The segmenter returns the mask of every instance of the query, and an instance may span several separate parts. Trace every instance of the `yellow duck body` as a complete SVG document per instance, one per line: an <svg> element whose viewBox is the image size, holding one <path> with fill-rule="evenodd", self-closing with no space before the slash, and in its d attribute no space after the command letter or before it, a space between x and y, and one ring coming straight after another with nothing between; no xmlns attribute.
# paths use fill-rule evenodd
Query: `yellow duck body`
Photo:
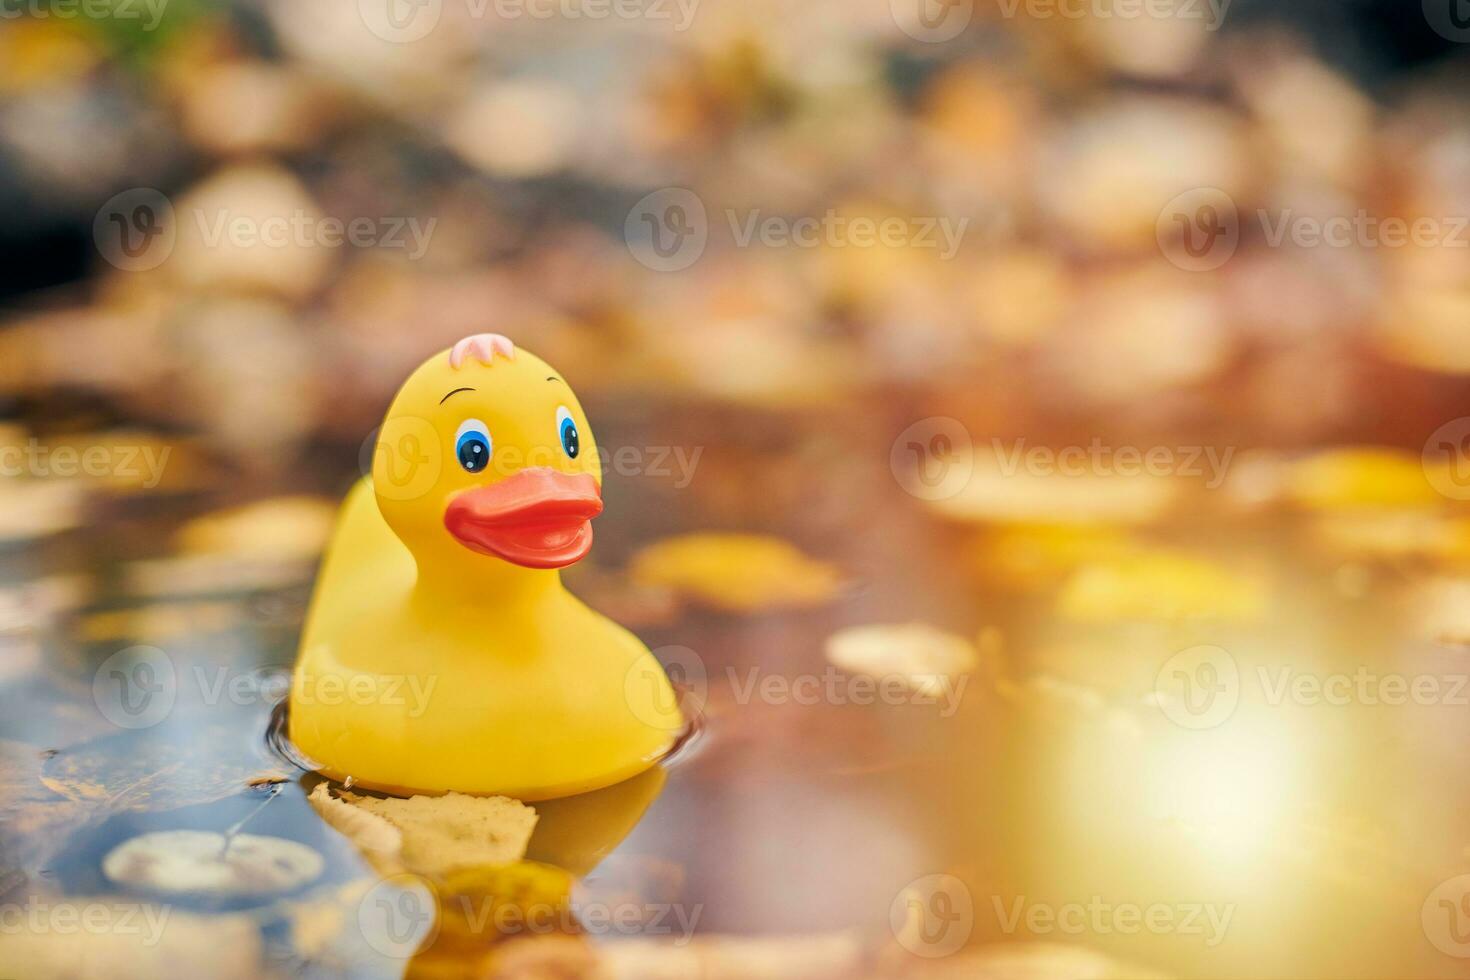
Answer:
<svg viewBox="0 0 1470 980"><path fill-rule="evenodd" d="M426 361L404 384L379 431L372 475L349 493L318 578L292 682L289 733L294 745L334 777L388 792L500 794L527 800L551 799L613 785L649 768L670 750L685 724L666 676L648 648L632 634L584 605L563 587L558 569L584 555L591 542L590 520L600 508L600 461L582 410L564 381L545 363L494 335L478 335Z"/></svg>

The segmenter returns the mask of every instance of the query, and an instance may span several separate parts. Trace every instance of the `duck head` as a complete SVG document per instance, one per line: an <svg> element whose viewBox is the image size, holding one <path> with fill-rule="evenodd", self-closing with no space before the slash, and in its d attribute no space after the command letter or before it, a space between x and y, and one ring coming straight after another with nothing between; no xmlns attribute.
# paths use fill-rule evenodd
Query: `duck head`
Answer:
<svg viewBox="0 0 1470 980"><path fill-rule="evenodd" d="M602 511L600 463L592 433L577 398L558 371L501 335L480 333L429 359L410 376L392 403L374 448L373 489L386 522L415 556L422 575L429 567L451 578L507 568L555 570L585 557L592 543L591 520Z"/></svg>

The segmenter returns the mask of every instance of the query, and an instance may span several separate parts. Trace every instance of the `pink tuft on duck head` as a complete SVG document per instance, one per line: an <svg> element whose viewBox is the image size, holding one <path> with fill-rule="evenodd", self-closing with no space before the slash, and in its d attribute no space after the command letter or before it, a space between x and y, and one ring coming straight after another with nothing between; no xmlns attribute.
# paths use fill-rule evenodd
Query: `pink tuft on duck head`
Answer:
<svg viewBox="0 0 1470 980"><path fill-rule="evenodd" d="M449 353L449 360L452 368L459 369L468 358L472 358L490 366L496 353L513 360L515 356L515 346L510 339L502 335L490 333L483 333L466 337L454 344Z"/></svg>

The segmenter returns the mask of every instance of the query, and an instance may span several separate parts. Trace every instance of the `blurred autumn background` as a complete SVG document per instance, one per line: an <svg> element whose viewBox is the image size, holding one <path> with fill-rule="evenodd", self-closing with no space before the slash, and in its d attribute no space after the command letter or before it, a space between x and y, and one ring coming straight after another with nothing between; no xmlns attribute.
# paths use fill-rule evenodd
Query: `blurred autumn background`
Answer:
<svg viewBox="0 0 1470 980"><path fill-rule="evenodd" d="M476 330L503 329L574 376L584 396L711 402L764 409L885 391L952 392L977 421L1037 411L1136 426L1186 418L1266 442L1308 444L1356 427L1408 438L1393 422L1418 402L1461 393L1453 379L1470 368L1464 247L1380 247L1367 235L1340 247L1268 241L1279 215L1449 219L1465 213L1469 182L1462 36L1412 3L1042 2L935 5L937 29L903 17L904 3L607 3L405 3L401 29L354 2L226 3L203 0L8 3L0 25L1 271L0 386L12 413L50 427L83 410L196 435L233 466L280 474L323 441L357 443L422 354ZM664 188L690 188L703 202L709 241L698 260L671 272L648 267L623 234L638 201ZM1192 271L1170 261L1171 200L1203 187L1224 190L1243 214L1239 250L1216 270ZM750 219L828 215L902 219L908 232L873 245L830 234L806 246L740 236ZM220 223L274 217L306 223L273 243L237 236ZM326 219L366 222L356 244L320 232ZM173 214L137 213L139 188L157 190ZM134 259L117 256L121 231L153 249ZM954 249L924 225L965 225Z"/></svg>
<svg viewBox="0 0 1470 980"><path fill-rule="evenodd" d="M28 894L98 889L96 849L66 843L146 808L216 805L224 790L116 792L114 755L56 752L118 735L87 701L90 670L131 641L256 665L289 666L315 559L395 387L429 354L475 332L500 331L557 366L578 391L611 463L598 550L567 577L577 591L648 639L682 683L698 680L710 728L618 865L617 887L698 898L712 935L782 932L786 945L702 947L661 974L636 957L628 975L843 976L928 969L941 976L1459 976L1470 941L1430 924L1437 896L1470 896L1462 828L1464 713L1425 720L1245 708L1205 746L1140 698L1171 653L1206 643L1246 664L1281 661L1347 671L1366 661L1454 672L1470 630L1470 97L1470 21L1455 0L285 0L0 0L0 595L6 844ZM832 702L810 711L744 701L716 681L720 665L980 678L947 729ZM995 910L1019 894L1083 902L1096 895L1242 903L1233 935L1208 951L1186 936L1017 934ZM973 892L973 957L919 952L902 916L904 884L941 871ZM353 974L307 952L300 904L294 948L216 936L249 974L305 960L318 975ZM545 975L457 950L452 960L480 976ZM92 863L79 879L49 871L63 849ZM556 951L566 976L597 969L581 952ZM238 791L267 762L256 757L220 783ZM170 964L209 961L187 943ZM168 772L224 765L192 756Z"/></svg>

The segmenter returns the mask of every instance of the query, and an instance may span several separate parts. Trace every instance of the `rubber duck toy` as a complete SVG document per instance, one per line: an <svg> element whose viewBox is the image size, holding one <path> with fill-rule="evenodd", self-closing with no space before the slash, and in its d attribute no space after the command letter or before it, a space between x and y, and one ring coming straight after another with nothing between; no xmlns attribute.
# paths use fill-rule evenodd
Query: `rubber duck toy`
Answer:
<svg viewBox="0 0 1470 980"><path fill-rule="evenodd" d="M577 794L622 782L652 766L671 749L685 724L666 674L648 648L631 633L587 607L564 588L558 570L585 557L592 543L591 520L602 511L600 461L588 422L571 388L556 370L501 335L480 333L430 358L410 376L392 402L375 444L372 471L348 495L323 563L306 621L291 689L289 737L327 776L384 792L497 794L533 801Z"/></svg>

